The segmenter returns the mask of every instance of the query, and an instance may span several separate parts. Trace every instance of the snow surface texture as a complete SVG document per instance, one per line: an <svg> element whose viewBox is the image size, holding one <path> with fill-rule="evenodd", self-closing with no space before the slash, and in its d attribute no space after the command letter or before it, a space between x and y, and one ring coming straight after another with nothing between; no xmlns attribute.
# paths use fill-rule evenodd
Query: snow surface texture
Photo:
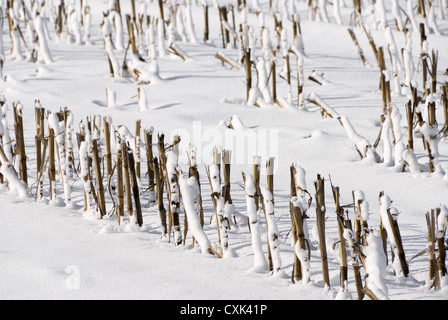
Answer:
<svg viewBox="0 0 448 320"><path fill-rule="evenodd" d="M70 34L65 27L59 36L54 28L57 11L54 7L38 7L43 1L25 1L26 11L18 4L9 10L12 26L20 26L23 38L15 27L9 36L8 23L3 24L0 53L3 64L0 83L1 111L0 139L9 163L2 158L0 172L10 185L0 185L0 260L0 299L356 299L355 279L349 263L347 291L340 295L338 248L331 248L338 236L335 208L327 177L340 189L342 206L353 202L352 190L361 204L362 216L373 230L364 249L366 269L361 268L363 282L382 299L446 299L448 295L446 278L436 290L427 288L428 258L427 252L409 261L409 277L405 278L397 270L397 265L384 255L378 227L384 210L377 195L383 191L394 208L408 261L427 247L426 211L442 207L437 226L446 228L448 183L447 138L430 139L439 131L425 124L414 138L414 150L406 151L407 133L405 104L410 100L409 84L415 85L423 99L420 53L438 49L437 94L429 100L436 102L438 129L444 126L439 87L448 80L445 70L448 65L448 11L439 5L447 1L433 1L425 22L414 8L416 1L377 1L375 8L363 1L362 21L377 45L385 48L385 58L391 87L392 113L381 124L382 102L378 86L380 73L363 29L351 24L352 1L315 1L316 11L307 9L307 1L272 1L275 10L270 9L268 0L247 1L247 9L239 12L235 6L235 21L247 22L243 40L251 50L253 80L250 101L246 102L245 72L240 60L242 50L232 37L238 34L238 25L233 29L230 10L225 28L229 31L230 43L223 49L217 6L213 1L188 1L173 12L165 6L165 16L174 15L164 29L156 1L135 1L137 13L148 14L154 19L137 34L139 55L126 50L128 34L124 14L131 14L130 1L121 1L122 19L115 13L102 17L115 1L98 0L84 1L83 18L79 14L79 1L66 1ZM135 226L135 217L124 216L119 226L115 215L99 218L92 198L88 198L88 212L84 212L83 176L90 151L89 140L78 149L76 139L80 121L92 116L100 120L107 115L113 131L117 130L135 151L134 124L141 119L142 129L153 128L153 152L157 157L157 133L165 133L167 145L175 134L181 137L177 159L180 196L184 197L179 216L183 233L185 214L190 228L185 244L177 246L160 235L160 219L157 206L146 206L149 200L144 141L141 137L141 195L144 226ZM71 111L70 118L72 146L58 136L60 161L67 168L65 152L72 147L76 161L72 180L56 178L56 199L50 201L47 173L43 178L43 199L34 202L36 169L34 102L37 98L49 113L50 126L58 133L65 125L53 115L65 106ZM218 237L210 186L203 166L213 164L213 149L215 145L232 151L231 182L232 205L225 204L230 222L225 236L231 254L220 259L207 251L209 245L218 253ZM318 173L326 180L326 223L330 287L324 286L317 237L309 237L316 225L315 203L308 204L305 189L314 198L313 182ZM307 213L305 231L311 249L309 260L306 252L293 246L290 231L290 166L298 163L297 185L301 188L295 200ZM248 173L245 185L240 172L252 172L253 156L259 156L261 187L266 186L265 160L275 157L273 202L268 201L270 231L262 211L255 211L253 178ZM10 152L15 138L12 104L16 100L22 104L30 193L16 175L18 165ZM187 179L189 143L194 144L203 202L204 228L197 218L198 186L193 178ZM305 281L292 284L290 278L295 252L306 266ZM272 50L277 50L277 98L283 108L273 101L271 69ZM275 247L273 258L277 269L288 276L278 276L267 270L267 236ZM436 172L428 173L428 153L421 142L422 135L431 142ZM365 68L347 31L350 25L370 66ZM203 3L209 4L209 40L204 44ZM286 85L283 55L289 52L291 85ZM272 12L276 12L286 31L279 33L274 30ZM300 33L292 40L291 16L300 23ZM421 48L418 23L425 23L427 39ZM395 28L405 23L400 8L408 12L407 35ZM331 118L304 97L317 98ZM297 97L297 63L304 92ZM104 138L100 121L97 135L104 155ZM218 50L232 62L232 66L215 58ZM106 205L109 211L114 206L106 190ZM419 105L424 121L427 117L425 103ZM256 230L249 231L247 221L256 221ZM382 126L381 143L373 147ZM24 25L23 12L27 13L28 29ZM125 73L123 63L125 55L129 71ZM7 12L6 1L1 1L3 12ZM308 79L311 75L320 80L320 84ZM349 216L353 219L353 208L347 208ZM112 138L112 154L117 150ZM60 1L44 1L57 5Z"/></svg>

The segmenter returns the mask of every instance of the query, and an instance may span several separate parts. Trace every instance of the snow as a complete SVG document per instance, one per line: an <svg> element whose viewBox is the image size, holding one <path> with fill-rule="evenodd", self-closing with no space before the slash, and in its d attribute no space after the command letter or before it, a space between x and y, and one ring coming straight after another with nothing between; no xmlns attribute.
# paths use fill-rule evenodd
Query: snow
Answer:
<svg viewBox="0 0 448 320"><path fill-rule="evenodd" d="M377 232L369 233L367 240L369 244L365 249L363 253L366 255L365 261L367 270L366 270L369 275L367 278L367 284L368 288L372 290L381 300L390 300L389 291L385 280L387 273L387 268L386 257L382 250L382 242L380 237Z"/></svg>
<svg viewBox="0 0 448 320"><path fill-rule="evenodd" d="M196 211L194 203L199 195L196 185L196 179L192 177L188 179L181 173L178 177L179 181L179 185L184 201L185 208L189 225L192 233L195 239L199 244L201 248L203 254L207 253L207 249L210 247L210 242L207 236L201 227L200 221Z"/></svg>
<svg viewBox="0 0 448 320"><path fill-rule="evenodd" d="M88 14L80 15L78 1L71 1L76 11L68 16L72 33L64 29L59 39L54 29L54 12L28 6L30 27L24 28L23 11L16 8L9 11L14 26L19 26L28 46L28 52L17 28L9 34L9 25L4 23L2 31L3 76L0 82L1 108L0 140L7 161L0 156L0 172L8 183L0 184L0 243L0 299L212 299L291 300L356 299L356 288L350 263L347 292L339 292L339 258L329 242L338 237L334 202L327 181L325 202L330 287L323 285L319 246L308 234L316 225L313 181L318 173L340 187L341 201L350 219L354 217L353 201L360 204L362 218L369 226L362 277L369 289L382 299L430 300L447 299L446 278L438 289L427 289L428 267L427 253L408 261L410 275L405 279L391 260L385 257L379 231L379 220L388 228L387 209L397 217L407 258L414 257L428 246L425 213L439 207L438 229L446 229L448 180L447 139L432 139L444 126L439 87L446 82L448 15L435 2L425 22L414 8L416 1L376 1L377 20L371 20L370 6L363 6L363 23L379 47L384 45L387 70L391 81L391 113L386 115L379 145L373 147L381 129L382 100L378 85L380 73L376 65L364 67L346 30L352 28L368 61L377 61L360 26L350 25L352 10L351 1L318 1L316 17L308 10L307 1L273 1L285 31L276 35L268 0L247 1L247 9L240 14L235 6L235 29L230 18L225 27L244 39L244 47L251 47L253 87L246 102L245 71L228 67L215 58L217 51L240 64L240 44L223 47L217 7L209 4L210 41L202 41L204 13L201 1L179 2L175 12L166 11L166 37L156 1L138 1L137 11L145 9L151 16L150 24L143 26L141 57L128 49L125 20L112 11L104 17L114 1L83 1ZM170 176L177 174L180 205L179 218L182 238L186 219L189 227L185 242L177 246L161 235L158 209L147 188L145 141L140 141L142 228L135 224L136 217L123 217L119 226L112 202L106 189L107 215L100 219L93 197L89 198L84 212L84 190L91 190L87 175L91 141L96 138L104 156L103 116L111 123L111 136L120 135L135 152L134 128L136 120L142 120L142 128L170 137L180 134L179 157L169 165ZM427 39L423 51L439 50L437 93L430 100L436 102L437 126L415 127L414 149L407 149L406 104L410 98L409 84L417 87L423 100L418 23L425 23ZM51 202L47 172L43 173L43 201L34 201L37 186L34 103L38 98L46 113L46 124L55 130L58 145L55 149L58 178L55 182L56 198ZM217 177L220 169L213 162L213 147L231 150L231 204L219 202L219 213L231 221L226 229L229 254L222 259L211 252L219 253L219 240L206 167ZM297 197L292 200L305 211L304 231L310 251L291 246L290 191L290 165L296 166ZM15 136L12 103L19 100L22 106L29 181L27 186L20 181L14 156ZM255 202L256 189L251 173L254 157L260 167L260 186L264 196L267 213L276 212L267 219ZM265 160L275 157L273 203L266 192ZM304 280L293 284L289 279L295 254L303 262ZM267 271L267 241L276 246L272 257L282 276ZM188 162L182 160L192 150L201 180L188 177ZM271 60L276 57L277 98L283 108L272 100ZM438 170L428 173L428 155L421 138L430 144ZM284 80L284 53L290 54L291 87ZM204 211L204 226L198 217L199 181ZM400 14L406 27L411 29L406 35L395 28ZM293 39L291 16L300 23L300 33ZM66 124L55 115L66 107L70 111ZM327 117L304 97L317 101L333 118ZM83 127L89 132L78 147L76 134ZM73 149L76 161L70 178L69 149ZM140 74L138 82L128 75L123 64ZM123 13L131 14L130 1L121 1ZM36 28L38 43L32 44L31 25ZM213 180L213 192L221 192L221 181ZM302 95L297 97L297 76L304 87ZM88 131L86 119L93 117L95 127ZM158 157L157 142L153 141L153 155ZM308 79L311 75L320 79L321 85ZM406 25L402 13L406 11L410 20ZM71 138L63 133L67 123ZM238 22L247 23L240 33ZM426 120L426 108L418 109ZM185 59L173 54L174 47ZM387 194L379 202L378 193ZM117 147L112 138L114 156ZM169 206L165 193L165 209Z"/></svg>
<svg viewBox="0 0 448 320"><path fill-rule="evenodd" d="M261 232L259 220L259 213L257 210L254 197L256 190L254 183L253 177L250 175L245 175L245 182L244 186L246 194L246 198L247 212L249 220L250 226L251 239L253 254L253 271L261 273L267 271L267 261L262 248Z"/></svg>

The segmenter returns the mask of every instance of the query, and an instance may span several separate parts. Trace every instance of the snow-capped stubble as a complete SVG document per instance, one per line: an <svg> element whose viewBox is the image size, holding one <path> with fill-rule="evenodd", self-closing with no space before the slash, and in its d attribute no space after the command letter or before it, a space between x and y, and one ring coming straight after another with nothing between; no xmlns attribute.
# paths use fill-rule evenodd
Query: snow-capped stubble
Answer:
<svg viewBox="0 0 448 320"><path fill-rule="evenodd" d="M222 150L230 151L230 164L235 165L252 166L254 162L254 157L258 157L262 161L272 158L278 159L278 146L279 134L278 129L254 128L248 128L243 125L238 126L222 123L215 127L204 128L201 121L194 121L190 130L180 128L173 131L171 135L165 135L172 139L165 142L171 141L175 135L180 136L178 165L189 165L189 156L192 146L195 150L197 165L210 164L214 162L214 151L216 147L222 159ZM273 171L274 175L278 166L274 166Z"/></svg>

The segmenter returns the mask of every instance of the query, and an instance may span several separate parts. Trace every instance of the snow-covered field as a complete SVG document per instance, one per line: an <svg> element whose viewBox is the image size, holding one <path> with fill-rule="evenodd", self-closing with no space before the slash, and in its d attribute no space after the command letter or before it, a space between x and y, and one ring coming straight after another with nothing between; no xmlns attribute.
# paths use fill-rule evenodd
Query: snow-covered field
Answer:
<svg viewBox="0 0 448 320"><path fill-rule="evenodd" d="M309 16L307 1L273 0L271 9L267 0L247 1L246 10L238 11L237 1L164 1L165 20L169 14L169 4L179 3L177 19L171 19L164 38L162 28L143 28L140 50L144 63L126 49L128 38L124 14L131 14L131 1L121 1L123 41L119 40L117 28L102 15L113 6L114 1L99 0L81 1L91 9L82 27L79 21L80 0L65 0L66 12L71 12L69 34L64 23L60 38L56 35L55 20L59 0L46 1L38 19L29 1L16 1L10 13L19 25L27 47L17 32L10 36L6 11L7 1L0 1L4 19L2 34L3 74L0 91L6 101L0 133L8 132L12 143L3 139L1 147L16 146L12 103L21 101L30 194L21 196L13 179L0 185L0 299L93 299L290 300L357 299L355 280L348 248L348 282L345 290L341 290L337 217L330 183L340 188L340 200L350 219L354 218L352 191L362 191L368 204L369 246L364 247L369 277L361 266L362 282L380 298L396 300L434 300L448 298L447 279L442 277L438 288L430 288L428 252L411 259L429 246L425 213L441 207L441 217L448 214L448 139L443 137L445 120L440 88L448 79L448 12L445 0L433 1L426 21L414 10L411 16L408 3L416 5L415 1L362 1L362 21L378 48L383 46L390 83L392 114L388 115L381 130L382 98L379 88L380 72L363 28L352 24L353 1L315 1L316 6L326 3L328 22L320 9L319 20ZM175 246L172 238L162 237L158 208L149 204L145 142L142 137L140 196L144 225L139 226L125 215L119 225L116 214L100 219L97 210L84 211L84 198L76 138L80 122L97 115L107 117L115 130L134 132L135 121L140 120L142 131L154 127L153 150L157 157L157 134L165 133L165 142L171 144L174 135L180 135L178 166L184 173L188 172L188 153L190 142L196 147L205 219L202 236L219 253L219 242L209 181L205 170L213 163L213 147L232 151L231 195L235 211L228 231L228 249L222 259L202 251L198 243L193 246L192 232L200 232L189 219L190 230L183 245ZM59 175L56 181L57 198L50 201L47 168L43 177L43 199L36 200L35 102L38 98L45 111L56 112L65 107L73 114L73 140L76 172L71 183L71 200L68 205ZM265 213L258 212L262 254L260 258L254 232L248 228L250 197L246 197L242 172L252 174L253 156L260 156L261 187L267 184L266 161L274 156L274 227L278 228L277 249L272 255L280 271L269 273L259 261L268 258ZM310 246L309 281L291 282L295 251L292 244L290 209L290 167L293 163L303 170L303 181L313 201L307 211L306 227ZM421 134L414 134L414 164L402 156L408 142L406 103L410 100L409 79L423 99L418 105L425 122L421 130L424 135L432 129L427 126L427 102L436 102L437 135L430 145L434 153L435 172L429 173L429 160ZM238 40L234 43L231 31L229 45L223 49L217 5L234 5L236 32L244 16L251 29L253 87L260 86L246 103L246 77ZM392 212L399 212L397 219L410 274L404 278L396 259L393 264L389 242L387 265L381 248L377 250L380 216L386 208L380 206L380 191L392 202ZM438 51L437 91L426 100L423 92L420 35L407 20L408 38L397 27L394 3L399 3L401 21L414 17L419 24L425 22L427 39L423 47L430 56L433 49ZM316 225L315 182L319 174L325 181L326 237L330 286L324 284ZM135 0L136 13L159 19L158 1ZM122 75L119 69L111 76L107 50L116 58L110 65L122 67L125 58L129 67L140 71L139 79ZM277 104L272 102L270 66L276 51ZM303 107L298 108L297 81L297 60L303 66ZM369 65L364 66L347 31L348 26L352 28ZM209 2L209 41L203 42L204 2ZM291 89L286 85L283 55L286 51L290 53ZM285 31L282 40L273 30L275 9ZM301 36L293 41L291 15L300 21ZM108 192L105 178L107 212L113 209L114 203ZM309 99L320 100L321 106L334 117L327 116ZM397 61L398 86L393 75L391 61ZM231 61L238 69L216 58L217 53ZM105 45L103 33L110 31L112 43ZM185 213L182 206L179 216L182 233ZM106 89L115 93L115 101L106 98ZM115 164L116 144L112 139L112 159ZM27 29L23 17L22 2L26 5ZM173 54L169 46L174 39L173 46L183 57ZM8 178L4 159L0 158L3 174ZM102 132L99 142L104 156L104 138ZM440 218L437 225L444 229L446 219ZM32 50L38 50L38 61L33 61ZM376 148L372 147L380 132L382 137ZM189 193L181 183L182 197ZM10 51L15 40L21 47ZM310 74L320 80L320 84L309 79ZM272 50L264 50L269 39ZM37 34L39 42L29 40ZM403 169L403 158L409 164ZM169 206L165 193L165 209ZM414 67L411 80L408 72Z"/></svg>

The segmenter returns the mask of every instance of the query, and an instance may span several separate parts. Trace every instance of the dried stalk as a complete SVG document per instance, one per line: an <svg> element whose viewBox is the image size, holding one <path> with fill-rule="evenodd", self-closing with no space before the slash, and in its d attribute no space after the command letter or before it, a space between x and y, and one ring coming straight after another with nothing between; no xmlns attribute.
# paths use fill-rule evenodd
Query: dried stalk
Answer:
<svg viewBox="0 0 448 320"><path fill-rule="evenodd" d="M361 274L360 270L361 270L360 260L359 258L361 255L360 251L359 246L354 237L354 234L352 230L351 225L349 220L345 221L345 224L338 216L338 226L344 224L344 227L349 230L344 232L348 235L347 239L348 245L350 252L352 266L354 274L358 300L362 300L364 298L365 292L363 289Z"/></svg>
<svg viewBox="0 0 448 320"><path fill-rule="evenodd" d="M448 85L446 82L445 85L444 85L440 87L441 91L441 99L443 107L444 122L444 126L442 130L444 130L444 132L443 136L446 137L448 134L448 91Z"/></svg>
<svg viewBox="0 0 448 320"><path fill-rule="evenodd" d="M167 232L166 209L164 208L163 197L163 176L161 176L161 172L159 166L159 161L157 157L154 157L153 161L152 166L154 173L154 178L155 178L157 193L156 191L157 197L157 201L159 214L161 223L162 231L162 237L166 237L167 233Z"/></svg>
<svg viewBox="0 0 448 320"><path fill-rule="evenodd" d="M136 177L140 182L141 176L141 172L140 155L141 151L140 149L141 139L140 135L141 129L141 120L137 120L135 124L135 153L134 157L135 163L135 169Z"/></svg>
<svg viewBox="0 0 448 320"><path fill-rule="evenodd" d="M124 218L124 199L123 176L123 163L122 146L119 137L116 137L117 141L116 146L117 146L116 155L117 178L116 180L117 194L117 215L118 223L119 225L123 216Z"/></svg>
<svg viewBox="0 0 448 320"><path fill-rule="evenodd" d="M218 201L220 200L221 194L221 190L214 190L213 185L213 181L221 181L220 175L212 177L210 173L210 168L206 166L206 172L209 182L211 189L211 193L210 195L212 199L214 207L214 217L216 222L218 239L220 251L220 257L223 257L223 245L222 241L220 223L222 222L220 218L218 218ZM217 173L221 172L218 169ZM213 164L217 166L217 163ZM215 151L217 150L215 146ZM216 157L215 156L215 160L216 162Z"/></svg>
<svg viewBox="0 0 448 320"><path fill-rule="evenodd" d="M134 31L134 25L133 21L135 21L135 19L133 17L131 21L131 16L127 14L125 17L126 19L127 28L129 41L131 45L132 52L133 54L137 54L138 53L136 43Z"/></svg>
<svg viewBox="0 0 448 320"><path fill-rule="evenodd" d="M112 155L111 151L110 132L110 125L108 121L107 122L107 117L103 117L103 129L105 145L105 150L106 170L106 177L110 177L112 170Z"/></svg>
<svg viewBox="0 0 448 320"><path fill-rule="evenodd" d="M319 241L318 246L321 254L321 258L323 277L323 281L326 286L330 287L330 282L328 266L327 253L325 235L325 211L326 213L325 201L324 180L319 174L314 184L315 185L316 195L315 197L316 201L316 209L317 225L319 237Z"/></svg>
<svg viewBox="0 0 448 320"><path fill-rule="evenodd" d="M251 64L252 66L251 57L251 51L248 47L245 51L245 57L244 59L245 63L246 83L246 101L250 100L249 99L250 91L252 87L252 77Z"/></svg>
<svg viewBox="0 0 448 320"><path fill-rule="evenodd" d="M123 171L124 185L125 189L126 207L127 213L130 221L133 215L133 211L132 194L130 176L130 169L129 156L128 147L125 141L121 142L121 150Z"/></svg>
<svg viewBox="0 0 448 320"><path fill-rule="evenodd" d="M223 48L226 48L230 41L230 37L229 32L224 26L224 23L227 23L228 19L227 14L227 7L223 6L224 7L219 6L218 8L219 12L220 24L222 38L222 42Z"/></svg>
<svg viewBox="0 0 448 320"><path fill-rule="evenodd" d="M54 131L53 129L49 127L48 147L49 149L49 162L48 166L49 166L48 170L50 186L50 200L54 200L56 195L56 178L55 157L55 136Z"/></svg>
<svg viewBox="0 0 448 320"><path fill-rule="evenodd" d="M291 199L290 204L291 226L293 245L294 249L298 240L299 236L298 224L302 222L302 213L299 207L294 205L293 200L297 196L296 185L296 180L295 176L296 174L295 166L291 164L290 169L290 197ZM297 254L294 254L294 258L293 269L291 277L293 282L301 281L302 277L301 263L299 258L298 258ZM305 249L305 248L299 245L300 249ZM300 219L300 222L296 222L296 219Z"/></svg>
<svg viewBox="0 0 448 320"><path fill-rule="evenodd" d="M398 257L402 271L404 277L408 277L409 273L409 269L406 260L404 249L402 243L401 235L400 232L397 221L395 220L390 212L390 209L387 209L387 213L392 231L392 235L390 235L394 238Z"/></svg>
<svg viewBox="0 0 448 320"><path fill-rule="evenodd" d="M309 267L308 262L310 258L310 248L306 244L303 222L306 216L297 197L296 172L295 165L290 165L290 178L291 188L290 192L291 198L290 204L291 222L291 227L294 249L294 261L292 277L293 282L303 281L308 283L309 279ZM308 254L306 257L303 253L300 260L297 253L298 249L302 252L308 248ZM301 258L304 262L302 264Z"/></svg>
<svg viewBox="0 0 448 320"><path fill-rule="evenodd" d="M36 166L38 178L37 185L38 183L38 197L40 200L43 196L42 189L42 183L41 179L43 166L43 157L46 155L42 155L42 142L45 141L44 122L45 109L41 107L39 100L35 100L35 112L36 134L35 138L36 148Z"/></svg>
<svg viewBox="0 0 448 320"><path fill-rule="evenodd" d="M427 226L428 236L428 246L429 262L429 266L428 270L429 274L430 288L437 288L439 284L439 279L437 269L437 262L435 254L435 217L434 210L431 210L431 214L427 213L425 214Z"/></svg>
<svg viewBox="0 0 448 320"><path fill-rule="evenodd" d="M266 163L267 181L267 187L270 191L272 195L273 199L274 197L274 157L272 157L268 159Z"/></svg>
<svg viewBox="0 0 448 320"><path fill-rule="evenodd" d="M222 150L222 157L223 171L224 183L222 189L222 194L224 198L224 202L227 203L232 204L232 199L230 193L231 184L230 183L230 172L231 168L230 157L231 151L229 150Z"/></svg>
<svg viewBox="0 0 448 320"><path fill-rule="evenodd" d="M199 172L197 168L196 157L195 150L193 154L193 150L192 147L190 144L189 164L189 177L195 177L199 192L198 198L199 210L199 215L201 227L205 226L204 225L204 217L202 201L201 188Z"/></svg>
<svg viewBox="0 0 448 320"><path fill-rule="evenodd" d="M438 51L432 50L431 58L430 63L431 61L431 67L430 71L431 79L431 93L434 94L436 93L437 87L437 75L438 55Z"/></svg>
<svg viewBox="0 0 448 320"><path fill-rule="evenodd" d="M299 206L292 204L291 209L291 221L293 238L294 248L298 247L301 250L306 250L308 246L306 245L306 241L304 233L303 225L304 215L302 210ZM309 279L302 278L310 272L306 269L308 264L302 263L295 253L294 258L293 275L292 275L295 282L302 281L302 280L309 281ZM309 253L308 257L304 257L305 262L309 261ZM294 198L292 198L292 202Z"/></svg>
<svg viewBox="0 0 448 320"><path fill-rule="evenodd" d="M228 58L216 52L215 57L216 58L222 62L222 63L226 63L233 68L237 69L235 70L239 70L242 68L238 64L233 62Z"/></svg>
<svg viewBox="0 0 448 320"><path fill-rule="evenodd" d="M386 80L386 74L385 76L386 69L384 57L383 47L379 47L378 50L378 63L380 70L380 88L382 96L383 110L383 115L390 114L390 81Z"/></svg>
<svg viewBox="0 0 448 320"><path fill-rule="evenodd" d="M207 42L209 39L209 21L208 6L207 4L203 4L204 18L204 42ZM162 0L158 0L160 1Z"/></svg>
<svg viewBox="0 0 448 320"><path fill-rule="evenodd" d="M354 44L356 50L362 62L365 67L370 67L370 65L365 57L364 53L362 49L359 44L355 34L351 28L348 28L347 30Z"/></svg>
<svg viewBox="0 0 448 320"><path fill-rule="evenodd" d="M340 285L343 290L346 290L346 286L348 279L347 255L346 252L346 241L344 238L344 211L340 204L340 200L339 187L334 186L331 184L332 191L336 207L336 211L338 224L338 244L339 250L340 272Z"/></svg>
<svg viewBox="0 0 448 320"><path fill-rule="evenodd" d="M253 180L255 187L255 191L254 198L257 211L258 211L259 208L260 198L259 186L260 182L260 172L259 161L260 161L259 157L255 156L253 158L254 161L253 162L252 174Z"/></svg>
<svg viewBox="0 0 448 320"><path fill-rule="evenodd" d="M98 141L96 139L92 139L91 142L91 146L93 155L93 159L95 171L97 188L97 195L99 203L99 208L101 216L102 218L106 213L106 208L104 192L104 188L102 179L101 168L101 161L99 155L98 145Z"/></svg>
<svg viewBox="0 0 448 320"><path fill-rule="evenodd" d="M146 148L147 168L149 197L149 206L151 206L155 205L156 201L155 190L155 183L154 170L152 165L154 157L153 155L152 146L152 142L153 130L152 128L150 129L145 129L144 131Z"/></svg>
<svg viewBox="0 0 448 320"><path fill-rule="evenodd" d="M20 158L19 173L20 171L20 179L26 184L28 184L27 171L27 159L25 151L25 146L23 130L23 123L22 106L19 101L18 103L14 102L13 104L14 116L14 124L16 140L16 144L17 154Z"/></svg>
<svg viewBox="0 0 448 320"><path fill-rule="evenodd" d="M134 200L135 209L136 217L136 222L141 228L143 224L142 210L141 207L139 190L137 177L134 158L133 153L125 149L124 152L128 152L129 169L130 173L132 188L132 192Z"/></svg>
<svg viewBox="0 0 448 320"><path fill-rule="evenodd" d="M366 36L373 53L375 58L378 64L378 50L371 35L369 34L363 24L361 24L361 26Z"/></svg>
<svg viewBox="0 0 448 320"><path fill-rule="evenodd" d="M438 228L438 224L436 224L437 228L436 232L437 238L438 251L437 264L437 268L440 274L439 276L444 278L447 274L447 270L445 262L446 258L446 254L445 239L446 230L441 230ZM436 211L436 219L438 219L441 212L441 208L437 208ZM445 216L445 225L448 221L448 217Z"/></svg>

